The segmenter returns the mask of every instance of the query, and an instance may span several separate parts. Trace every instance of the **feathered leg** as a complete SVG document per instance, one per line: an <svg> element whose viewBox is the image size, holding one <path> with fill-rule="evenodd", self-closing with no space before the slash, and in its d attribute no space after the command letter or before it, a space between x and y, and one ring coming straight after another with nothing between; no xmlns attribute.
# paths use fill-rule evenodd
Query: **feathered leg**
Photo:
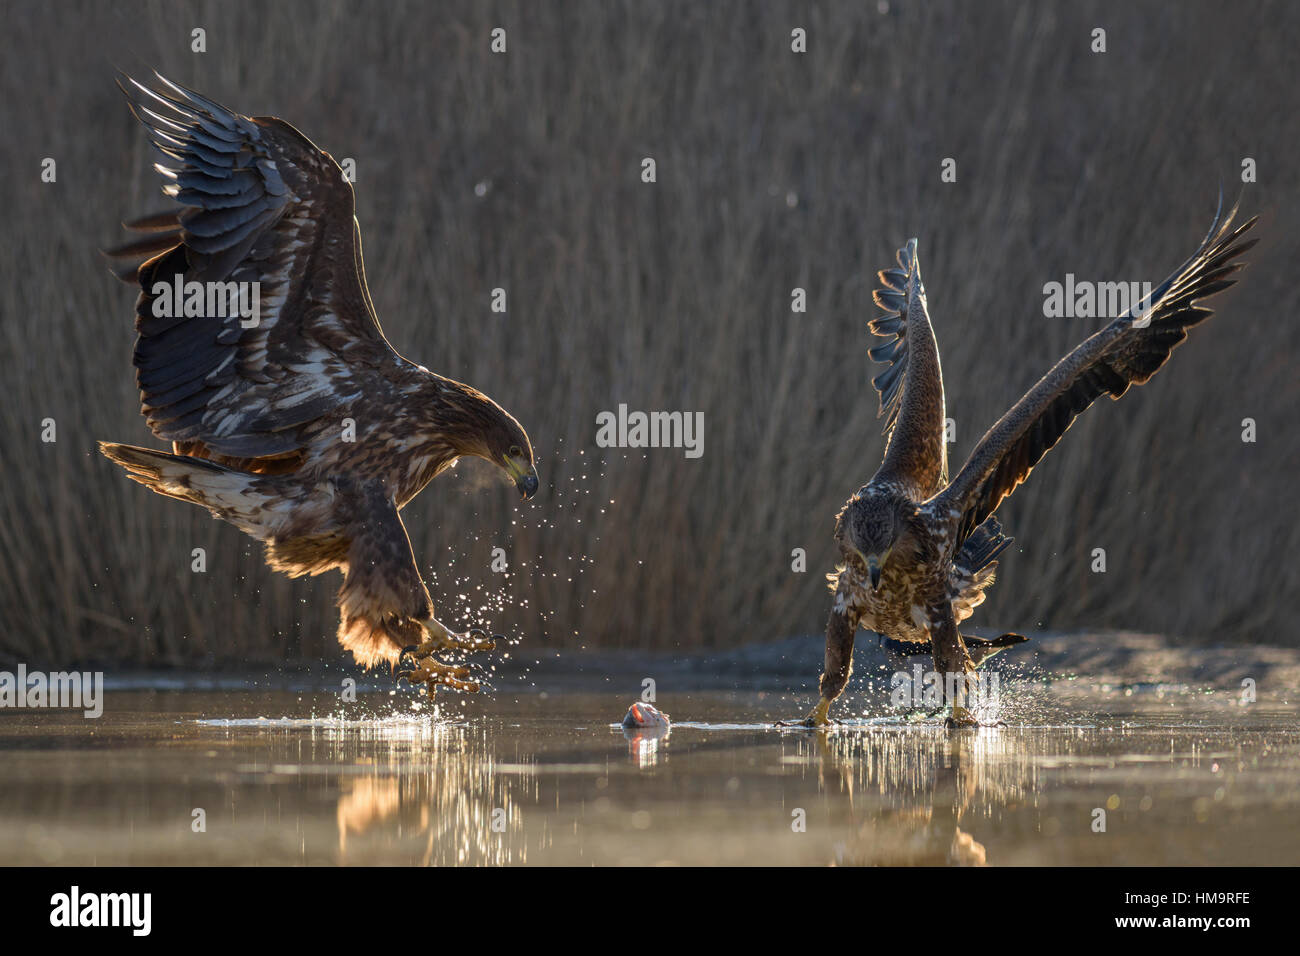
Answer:
<svg viewBox="0 0 1300 956"><path fill-rule="evenodd" d="M432 602L421 577L395 505L381 486L371 485L361 488L340 485L340 495L348 493L347 504L354 509L347 529L351 537L344 583L339 596L342 619L339 638L363 666L370 666L383 659L396 665L398 679L424 685L431 695L440 685L467 692L479 691L468 666L435 658L437 652L491 650L496 644L477 628L465 634L455 634L434 617Z"/></svg>
<svg viewBox="0 0 1300 956"><path fill-rule="evenodd" d="M936 672L943 677L945 690L951 705L951 714L946 722L948 727L969 727L978 726L979 722L966 705L971 681L976 669L957 626L951 603L946 600L929 608L929 618L934 666Z"/></svg>
<svg viewBox="0 0 1300 956"><path fill-rule="evenodd" d="M852 668L852 659L857 620L851 610L837 602L828 619L823 673L819 681L820 700L814 709L801 721L793 722L795 726L824 727L834 722L829 716L829 710L833 702L842 692L848 681ZM788 726L793 724L782 721L777 725Z"/></svg>

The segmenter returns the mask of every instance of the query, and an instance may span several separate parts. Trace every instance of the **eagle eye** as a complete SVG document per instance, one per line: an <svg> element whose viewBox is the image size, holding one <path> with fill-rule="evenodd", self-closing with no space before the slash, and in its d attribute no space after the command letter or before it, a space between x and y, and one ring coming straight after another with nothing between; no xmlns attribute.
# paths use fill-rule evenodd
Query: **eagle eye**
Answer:
<svg viewBox="0 0 1300 956"><path fill-rule="evenodd" d="M517 458L522 457L522 449L517 445L513 445L509 448L508 455L511 457Z"/></svg>

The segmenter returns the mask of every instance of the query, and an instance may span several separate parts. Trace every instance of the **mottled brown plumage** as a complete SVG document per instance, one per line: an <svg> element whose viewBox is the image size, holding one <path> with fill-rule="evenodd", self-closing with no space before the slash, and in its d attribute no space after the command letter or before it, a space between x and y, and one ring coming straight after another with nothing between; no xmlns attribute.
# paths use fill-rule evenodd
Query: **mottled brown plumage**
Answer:
<svg viewBox="0 0 1300 956"><path fill-rule="evenodd" d="M531 443L518 421L480 392L407 361L391 347L380 328L366 284L352 187L332 158L279 118L247 118L160 77L160 93L128 79L122 88L165 160L154 167L170 181L164 190L184 208L130 223L142 237L112 252L119 277L139 283L134 361L144 415L154 435L171 443L171 452L101 442L102 452L155 492L202 505L264 543L270 566L294 576L342 569L340 640L363 665L397 661L404 645L421 645L427 631L442 646L461 646L436 619L398 511L430 481L465 455L483 458L506 470L526 498L538 487ZM176 283L238 283L261 290L256 316L207 307L184 313L170 306Z"/></svg>
<svg viewBox="0 0 1300 956"><path fill-rule="evenodd" d="M888 443L881 469L848 501L836 519L835 536L845 562L830 576L835 596L829 622L820 702L807 721L817 724L827 721L830 704L842 691L850 673L854 634L859 625L897 640L929 645L939 673L965 675L996 647L964 637L957 628L984 599L983 591L992 581L996 555L1009 544L993 516L1000 502L1017 487L1081 412L1103 393L1117 399L1132 385L1146 382L1185 338L1188 330L1212 313L1197 304L1233 284L1231 276L1243 266L1235 259L1255 244L1239 239L1256 220L1230 230L1235 210L1220 222L1219 216L1198 251L1153 291L1144 311L1131 310L1082 343L1056 365L986 433L956 477L948 483L943 430L945 414L942 377L913 239L898 254L898 267L881 272L876 302L888 313L871 321L871 330L889 340L869 353L890 366L873 381L880 393ZM972 719L954 701L954 717L961 723Z"/></svg>

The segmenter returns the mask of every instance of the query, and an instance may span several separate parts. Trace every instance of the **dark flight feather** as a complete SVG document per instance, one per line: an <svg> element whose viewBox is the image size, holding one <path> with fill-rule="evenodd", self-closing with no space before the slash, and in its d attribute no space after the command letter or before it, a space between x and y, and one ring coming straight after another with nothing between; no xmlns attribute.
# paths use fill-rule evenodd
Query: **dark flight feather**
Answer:
<svg viewBox="0 0 1300 956"><path fill-rule="evenodd" d="M1133 309L1084 342L1055 366L985 434L951 485L933 499L936 512L959 508L958 541L962 540L995 511L1001 501L1029 476L1032 469L1059 440L1080 413L1104 393L1117 400L1132 385L1144 384L1164 365L1174 348L1187 338L1187 330L1205 320L1212 311L1195 305L1234 284L1230 277L1245 265L1235 260L1256 243L1241 238L1256 222L1255 217L1232 231L1235 207L1222 221L1217 217L1201 247L1151 293L1152 306L1144 318Z"/></svg>

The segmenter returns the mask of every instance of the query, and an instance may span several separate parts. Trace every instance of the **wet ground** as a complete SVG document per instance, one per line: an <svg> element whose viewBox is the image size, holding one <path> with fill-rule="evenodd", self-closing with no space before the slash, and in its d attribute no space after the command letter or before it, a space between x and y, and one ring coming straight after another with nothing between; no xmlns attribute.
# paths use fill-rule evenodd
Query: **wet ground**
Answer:
<svg viewBox="0 0 1300 956"><path fill-rule="evenodd" d="M668 737L629 737L616 726L636 692L503 691L475 700L460 699L436 718L410 709L414 694L363 693L346 705L333 693L286 690L111 690L99 720L68 711L0 710L0 864L46 864L1293 864L1300 862L1300 726L1293 702L1242 703L1237 692L1184 685L1111 686L1070 681L1005 686L1002 727L950 732L936 718L871 715L859 692L856 707L868 712L825 734L772 726L807 709L809 697L756 689L659 694L658 704L674 721Z"/></svg>

